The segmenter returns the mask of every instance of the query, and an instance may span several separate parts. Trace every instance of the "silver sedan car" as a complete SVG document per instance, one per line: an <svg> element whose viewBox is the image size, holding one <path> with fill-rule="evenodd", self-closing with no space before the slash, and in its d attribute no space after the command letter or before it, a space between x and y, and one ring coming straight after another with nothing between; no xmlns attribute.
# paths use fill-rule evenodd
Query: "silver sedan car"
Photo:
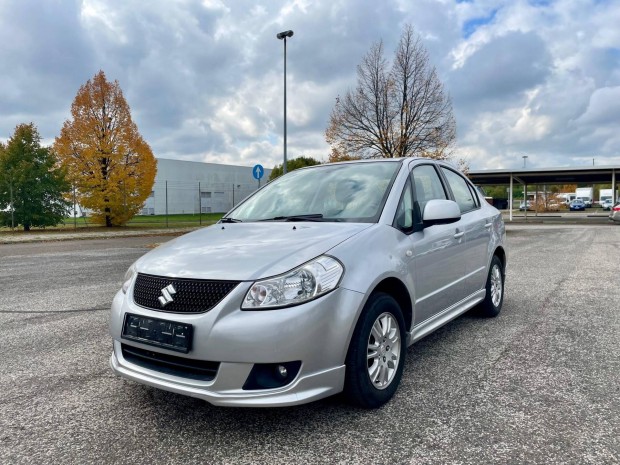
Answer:
<svg viewBox="0 0 620 465"><path fill-rule="evenodd" d="M495 317L502 308L506 267L505 229L500 212L483 200L469 180L450 164L421 158L341 162L296 170L268 184L225 215L218 224L181 236L144 255L130 267L112 305L110 323L113 347L110 365L118 375L137 382L226 406L281 406L301 404L342 392L348 401L367 408L378 407L392 398L400 382L407 347L473 307L482 315Z"/></svg>
<svg viewBox="0 0 620 465"><path fill-rule="evenodd" d="M612 207L610 207L610 212L609 217L610 221L614 221L615 222L620 223L620 202L618 202Z"/></svg>

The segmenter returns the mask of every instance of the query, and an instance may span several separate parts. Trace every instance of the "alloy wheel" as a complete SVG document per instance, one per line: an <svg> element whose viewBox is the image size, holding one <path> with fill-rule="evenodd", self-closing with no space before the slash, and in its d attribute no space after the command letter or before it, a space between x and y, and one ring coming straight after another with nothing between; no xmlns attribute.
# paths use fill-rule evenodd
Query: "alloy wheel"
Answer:
<svg viewBox="0 0 620 465"><path fill-rule="evenodd" d="M502 296L502 285L503 287L501 272L499 266L494 265L491 273L491 296L492 302L495 307L499 306Z"/></svg>
<svg viewBox="0 0 620 465"><path fill-rule="evenodd" d="M368 374L372 384L376 388L382 390L388 387L395 377L399 364L399 359L401 355L401 346L400 330L397 319L390 313L382 313L375 321L372 326L367 345Z"/></svg>

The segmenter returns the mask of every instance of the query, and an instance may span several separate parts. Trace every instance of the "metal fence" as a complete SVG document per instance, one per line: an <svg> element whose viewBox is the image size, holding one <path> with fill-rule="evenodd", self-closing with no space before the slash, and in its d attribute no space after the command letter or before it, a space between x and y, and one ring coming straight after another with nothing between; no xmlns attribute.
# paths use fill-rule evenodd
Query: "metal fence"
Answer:
<svg viewBox="0 0 620 465"><path fill-rule="evenodd" d="M259 182L243 183L209 183L201 181L176 181L164 180L155 182L150 195L137 215L126 224L130 226L158 224L168 226L182 223L186 225L207 223L227 212L257 190L260 186ZM65 224L76 227L91 226L90 219L90 211L75 203L68 208L67 215L70 219L70 223Z"/></svg>

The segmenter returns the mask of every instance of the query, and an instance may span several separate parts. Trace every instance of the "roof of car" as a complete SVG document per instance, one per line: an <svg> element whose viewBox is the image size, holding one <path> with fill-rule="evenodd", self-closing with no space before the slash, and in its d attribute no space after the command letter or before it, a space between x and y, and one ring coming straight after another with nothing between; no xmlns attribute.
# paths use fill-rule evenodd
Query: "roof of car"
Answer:
<svg viewBox="0 0 620 465"><path fill-rule="evenodd" d="M310 168L318 166L332 165L347 164L366 163L379 162L398 162L402 163L406 161L429 161L451 167L455 169L459 169L459 167L453 162L449 160L440 160L427 157L420 157L416 156L414 157L383 158L375 158L361 159L349 160L318 165L309 166L303 168Z"/></svg>

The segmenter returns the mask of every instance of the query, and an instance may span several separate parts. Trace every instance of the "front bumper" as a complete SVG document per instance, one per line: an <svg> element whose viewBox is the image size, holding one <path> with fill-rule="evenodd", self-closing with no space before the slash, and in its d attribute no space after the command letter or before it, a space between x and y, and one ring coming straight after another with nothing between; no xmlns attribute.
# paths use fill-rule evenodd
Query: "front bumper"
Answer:
<svg viewBox="0 0 620 465"><path fill-rule="evenodd" d="M238 308L251 283L242 283L211 311L200 314L174 314L146 309L134 304L131 287L126 295L119 292L113 300L110 323L110 331L114 341L110 364L114 372L125 378L161 389L202 399L215 405L256 407L297 405L332 395L342 391L344 383L344 361L352 332L363 303L364 294L340 288L307 304L281 309L264 311L243 311ZM193 379L147 368L129 361L123 356L122 345L135 347L173 356L181 355L164 349L121 338L123 318L126 312L191 324L194 328L194 343L191 351L182 357L195 360L206 360L220 363L215 378L207 381ZM255 364L283 363L301 360L301 367L296 377L288 385L270 389L242 389Z"/></svg>

